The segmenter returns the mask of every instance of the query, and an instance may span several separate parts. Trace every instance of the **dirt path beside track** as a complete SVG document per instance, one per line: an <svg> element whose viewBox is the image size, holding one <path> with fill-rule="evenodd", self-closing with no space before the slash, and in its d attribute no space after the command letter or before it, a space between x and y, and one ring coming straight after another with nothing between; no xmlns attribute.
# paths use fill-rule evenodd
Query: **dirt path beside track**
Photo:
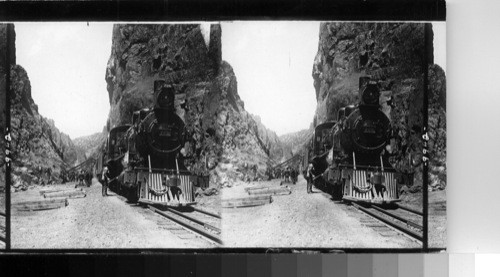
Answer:
<svg viewBox="0 0 500 277"><path fill-rule="evenodd" d="M139 205L126 203L123 198L111 192L109 197L101 197L101 185L94 180L93 186L83 188L87 193L86 198L69 199L69 205L63 208L37 211L20 211L12 210L12 249L32 249L41 248L45 249L90 248L198 248L214 247L211 244L201 239L183 239L169 230L169 226L165 223L166 219ZM21 201L28 199L41 199L38 188L12 194L12 202ZM52 187L74 188L74 184L51 186Z"/></svg>
<svg viewBox="0 0 500 277"><path fill-rule="evenodd" d="M223 208L223 239L227 247L259 247L324 248L412 248L421 247L416 241L396 232L379 232L363 223L368 222L366 216L353 208L339 202L332 201L328 195L314 188L315 194L306 194L306 182L301 176L298 183L294 185L288 184L292 191L290 195L273 196L273 202L262 206L242 208ZM221 199L225 199L248 196L243 188L252 186L257 187L265 186L270 187L279 187L280 180L254 182L249 184L239 183L230 188L224 188Z"/></svg>

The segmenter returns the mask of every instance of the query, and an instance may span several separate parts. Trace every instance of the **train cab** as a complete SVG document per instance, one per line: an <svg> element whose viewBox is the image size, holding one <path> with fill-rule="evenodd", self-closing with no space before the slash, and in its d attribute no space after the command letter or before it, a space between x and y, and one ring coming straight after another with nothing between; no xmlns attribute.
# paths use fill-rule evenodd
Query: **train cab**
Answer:
<svg viewBox="0 0 500 277"><path fill-rule="evenodd" d="M127 130L132 126L129 125L122 125L111 129L108 135L107 142L107 157L110 161L118 158L123 155L127 152L127 143L126 134Z"/></svg>
<svg viewBox="0 0 500 277"><path fill-rule="evenodd" d="M332 148L332 134L333 136L332 130L333 126L337 123L334 121L330 121L321 124L316 127L314 131L313 142L313 156L318 156L322 155L327 152Z"/></svg>

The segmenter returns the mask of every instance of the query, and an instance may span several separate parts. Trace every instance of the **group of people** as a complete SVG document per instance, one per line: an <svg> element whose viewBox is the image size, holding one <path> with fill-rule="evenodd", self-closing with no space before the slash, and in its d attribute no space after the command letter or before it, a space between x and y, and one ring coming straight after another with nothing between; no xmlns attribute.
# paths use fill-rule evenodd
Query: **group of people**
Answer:
<svg viewBox="0 0 500 277"><path fill-rule="evenodd" d="M298 170L294 169L293 169L289 166L288 165L282 173L282 175L284 182L293 183L294 185L297 181L298 174Z"/></svg>
<svg viewBox="0 0 500 277"><path fill-rule="evenodd" d="M78 181L78 182L75 186L75 188L79 186L85 186L90 187L90 184L91 186L93 176L91 172L89 171L84 171L82 168L76 175L76 172L73 176L77 179L73 180L70 179L70 181Z"/></svg>
<svg viewBox="0 0 500 277"><path fill-rule="evenodd" d="M46 168L42 168L41 166L38 166L37 172L39 177L40 183L41 185L45 185L50 184L54 181L52 177L52 170L50 167Z"/></svg>
<svg viewBox="0 0 500 277"><path fill-rule="evenodd" d="M73 171L68 171L70 172L62 171L61 174L61 178L63 182L63 183L70 182L79 182L81 178L82 174L84 176L84 180L85 180L85 176L91 180L92 174L90 171L85 171L82 169L83 170Z"/></svg>
<svg viewBox="0 0 500 277"><path fill-rule="evenodd" d="M90 186L92 179L92 173L89 171L80 170L80 171L68 171L61 169L59 176L62 184L69 182L78 182L75 187L79 185L85 185ZM37 173L38 173L41 185L52 184L53 182L57 182L57 172L53 178L52 173L53 173L51 168L42 168L40 165L37 169Z"/></svg>
<svg viewBox="0 0 500 277"><path fill-rule="evenodd" d="M276 178L284 181L280 185L284 183L291 183L295 184L298 179L299 171L296 169L289 166L283 169L279 168L273 169L269 168L265 171L269 181ZM314 173L314 166L310 162L304 173L305 178L307 182L307 193L312 193L312 186L316 177Z"/></svg>
<svg viewBox="0 0 500 277"><path fill-rule="evenodd" d="M274 169L268 168L266 172L266 174L268 178L268 180L276 179L280 179L284 181L285 182L287 182L295 184L297 181L299 171L289 166L288 166L284 169L278 168Z"/></svg>
<svg viewBox="0 0 500 277"><path fill-rule="evenodd" d="M252 181L256 181L259 179L258 170L258 165L256 164L251 165L246 162L243 165L243 173L242 180L248 183L249 183Z"/></svg>

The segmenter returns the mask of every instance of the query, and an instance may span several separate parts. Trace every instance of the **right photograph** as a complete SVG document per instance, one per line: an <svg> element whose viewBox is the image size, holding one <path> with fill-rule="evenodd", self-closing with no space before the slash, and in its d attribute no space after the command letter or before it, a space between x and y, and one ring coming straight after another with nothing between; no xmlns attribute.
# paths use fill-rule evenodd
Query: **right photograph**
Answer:
<svg viewBox="0 0 500 277"><path fill-rule="evenodd" d="M224 113L218 116L224 127L225 139L219 143L223 150L212 171L220 185L222 224L222 242L229 248L425 249L446 250L446 23L292 22L222 22L222 58L231 67L235 77L228 87Z"/></svg>

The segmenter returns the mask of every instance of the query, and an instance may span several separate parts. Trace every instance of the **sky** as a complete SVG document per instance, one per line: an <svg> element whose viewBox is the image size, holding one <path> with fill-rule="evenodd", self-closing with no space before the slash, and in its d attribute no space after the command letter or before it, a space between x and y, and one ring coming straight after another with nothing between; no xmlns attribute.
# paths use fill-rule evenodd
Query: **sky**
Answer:
<svg viewBox="0 0 500 277"><path fill-rule="evenodd" d="M17 64L21 65L27 71L31 84L33 99L39 108L39 112L42 116L53 119L59 130L69 135L72 139L102 131L104 125L105 126L110 107L105 78L106 67L111 51L112 24L90 23L28 23L15 23L16 39L16 54Z"/></svg>
<svg viewBox="0 0 500 277"><path fill-rule="evenodd" d="M222 24L222 57L232 66L238 80L238 92L245 104L245 109L253 114L259 115L265 126L280 135L308 128L312 121L316 106L315 92L313 84L312 73L314 59L318 48L319 32L319 22L271 22L237 22Z"/></svg>
<svg viewBox="0 0 500 277"><path fill-rule="evenodd" d="M111 51L112 23L16 23L16 53L17 63L25 68L31 81L33 99L39 108L39 113L45 117L53 119L57 127L73 139L102 131L109 112L109 100L106 88L105 75L106 67ZM222 57L233 67L238 83L238 92L245 105L245 109L251 113L260 116L265 126L280 135L308 128L311 124L316 106L312 75L313 62L318 48L319 30L319 22L305 21L268 21L266 22L222 22ZM435 62L446 69L445 23L433 24L435 49Z"/></svg>
<svg viewBox="0 0 500 277"><path fill-rule="evenodd" d="M446 58L447 54L446 47L446 22L436 22L432 24L434 36L433 44L434 50L434 63L437 64L442 67L445 72L447 72L446 67Z"/></svg>

